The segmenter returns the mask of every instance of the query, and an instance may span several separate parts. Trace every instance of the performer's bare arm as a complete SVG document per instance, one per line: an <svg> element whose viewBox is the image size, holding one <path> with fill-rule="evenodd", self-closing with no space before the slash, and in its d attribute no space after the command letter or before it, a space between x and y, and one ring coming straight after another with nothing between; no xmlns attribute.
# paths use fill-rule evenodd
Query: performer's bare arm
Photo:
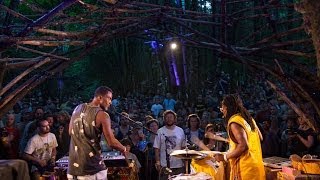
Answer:
<svg viewBox="0 0 320 180"><path fill-rule="evenodd" d="M235 123L231 123L230 125L230 129L231 133L230 138L233 138L234 142L238 143L237 144L234 150L228 153L227 158L227 159L232 158L236 158L240 156L246 151L248 150L248 142L247 135L244 129L239 124Z"/></svg>
<svg viewBox="0 0 320 180"><path fill-rule="evenodd" d="M160 152L158 148L154 148L155 154L155 158L156 162L160 162Z"/></svg>
<svg viewBox="0 0 320 180"><path fill-rule="evenodd" d="M97 114L96 119L96 123L97 127L101 127L102 126L103 133L105 137L106 141L107 141L109 146L122 152L123 152L126 150L125 146L124 146L115 138L111 128L111 124L109 115L103 111L99 111Z"/></svg>
<svg viewBox="0 0 320 180"><path fill-rule="evenodd" d="M239 124L235 123L231 123L230 126L230 137L233 141L237 143L237 144L234 150L227 153L226 158L227 159L233 158L237 158L243 154L244 152L248 150L248 142L247 135L245 131ZM219 161L223 161L224 159L223 155L219 154L218 153L215 157L216 160Z"/></svg>
<svg viewBox="0 0 320 180"><path fill-rule="evenodd" d="M160 162L160 150L158 148L154 148L155 154L155 162L156 160L155 166L158 172L159 170L160 172L161 167Z"/></svg>

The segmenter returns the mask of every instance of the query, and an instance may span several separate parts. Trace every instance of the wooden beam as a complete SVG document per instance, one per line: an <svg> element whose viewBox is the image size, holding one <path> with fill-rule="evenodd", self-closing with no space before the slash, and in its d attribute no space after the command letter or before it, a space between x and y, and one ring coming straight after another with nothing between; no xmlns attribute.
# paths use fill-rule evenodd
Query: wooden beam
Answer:
<svg viewBox="0 0 320 180"><path fill-rule="evenodd" d="M2 89L1 88L0 95L1 96L13 87L16 83L22 79L31 72L45 64L49 62L50 62L50 58L46 57L48 58L46 58L42 61L39 62L35 65L29 68L22 73L16 77ZM1 109L1 105L0 107Z"/></svg>

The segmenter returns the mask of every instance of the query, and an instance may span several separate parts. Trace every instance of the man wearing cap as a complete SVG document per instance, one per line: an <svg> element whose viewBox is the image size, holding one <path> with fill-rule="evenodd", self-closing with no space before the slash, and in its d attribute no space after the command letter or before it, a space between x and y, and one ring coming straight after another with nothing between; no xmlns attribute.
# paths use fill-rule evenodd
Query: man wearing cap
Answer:
<svg viewBox="0 0 320 180"><path fill-rule="evenodd" d="M132 147L130 151L131 153L135 154L141 164L141 167L139 173L139 179L141 180L145 179L144 172L145 168L144 167L145 157L144 152L147 144L145 140L145 136L143 133L143 125L141 122L137 121L131 126L133 126L131 131L129 131L129 135L128 138L123 139L122 141L129 140L133 146Z"/></svg>

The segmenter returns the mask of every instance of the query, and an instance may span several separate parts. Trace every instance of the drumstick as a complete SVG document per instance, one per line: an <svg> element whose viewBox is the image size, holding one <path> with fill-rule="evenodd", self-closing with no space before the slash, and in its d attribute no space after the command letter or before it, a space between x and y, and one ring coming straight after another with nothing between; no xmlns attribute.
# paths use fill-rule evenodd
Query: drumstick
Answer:
<svg viewBox="0 0 320 180"><path fill-rule="evenodd" d="M211 151L210 150L198 137L192 136L190 140L191 142L195 144L202 149L207 151Z"/></svg>
<svg viewBox="0 0 320 180"><path fill-rule="evenodd" d="M218 135L216 135L211 132L207 132L205 135L205 137L211 139L219 141L228 142L230 142L228 140Z"/></svg>

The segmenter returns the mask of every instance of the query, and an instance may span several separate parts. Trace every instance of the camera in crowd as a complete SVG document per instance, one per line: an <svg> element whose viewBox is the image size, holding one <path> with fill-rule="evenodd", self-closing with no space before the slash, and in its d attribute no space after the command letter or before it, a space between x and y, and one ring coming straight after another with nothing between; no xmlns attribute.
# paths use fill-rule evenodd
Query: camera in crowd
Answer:
<svg viewBox="0 0 320 180"><path fill-rule="evenodd" d="M289 135L293 135L298 134L298 129L296 128L287 128L287 134Z"/></svg>

